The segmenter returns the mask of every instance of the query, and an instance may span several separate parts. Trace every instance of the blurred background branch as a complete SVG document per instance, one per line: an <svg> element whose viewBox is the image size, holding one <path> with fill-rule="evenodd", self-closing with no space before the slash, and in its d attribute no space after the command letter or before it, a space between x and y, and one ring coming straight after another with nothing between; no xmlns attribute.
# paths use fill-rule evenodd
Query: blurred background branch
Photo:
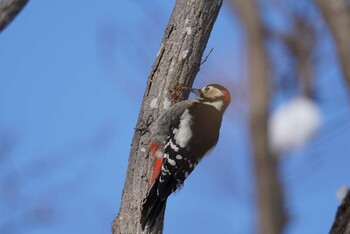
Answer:
<svg viewBox="0 0 350 234"><path fill-rule="evenodd" d="M269 148L268 133L269 99L270 80L269 75L267 58L265 50L265 32L260 15L258 4L253 0L240 1L238 0L232 0L231 2L236 11L240 15L245 28L247 43L250 90L250 125L254 159L256 188L256 196L258 205L259 229L259 233L266 234L276 234L281 233L286 221L281 185L279 181L278 166L277 158L273 156Z"/></svg>
<svg viewBox="0 0 350 234"><path fill-rule="evenodd" d="M308 97L312 99L315 98L314 84L313 59L312 55L316 38L315 26L307 22L307 21L301 13L294 13L293 17L292 30L288 33L281 33L274 31L271 36L279 40L285 45L288 50L290 56L294 61L295 64L296 78L298 85L299 94Z"/></svg>
<svg viewBox="0 0 350 234"><path fill-rule="evenodd" d="M344 77L348 87L348 91L350 94L350 31L350 12L349 1L345 0L330 1L328 0L315 0L315 3L318 7L323 16L324 19L333 35L336 49L338 54Z"/></svg>

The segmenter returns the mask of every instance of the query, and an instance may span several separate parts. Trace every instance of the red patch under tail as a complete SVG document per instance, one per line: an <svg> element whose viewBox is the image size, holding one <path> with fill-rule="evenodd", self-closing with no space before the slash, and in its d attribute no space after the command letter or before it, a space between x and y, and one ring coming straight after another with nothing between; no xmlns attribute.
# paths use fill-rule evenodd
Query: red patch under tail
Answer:
<svg viewBox="0 0 350 234"><path fill-rule="evenodd" d="M153 184L154 182L158 177L161 170L162 165L163 161L163 158L157 158L156 156L155 166L154 164L153 174L150 181L150 184Z"/></svg>
<svg viewBox="0 0 350 234"><path fill-rule="evenodd" d="M149 146L150 151L153 156L157 158L162 157L162 155L156 155L159 154L161 146L158 142L151 142Z"/></svg>
<svg viewBox="0 0 350 234"><path fill-rule="evenodd" d="M149 147L150 153L154 156L156 160L154 165L153 172L150 182L150 184L153 184L154 182L158 177L161 170L162 165L163 161L163 157L161 148L161 144L155 141L154 141L150 143Z"/></svg>

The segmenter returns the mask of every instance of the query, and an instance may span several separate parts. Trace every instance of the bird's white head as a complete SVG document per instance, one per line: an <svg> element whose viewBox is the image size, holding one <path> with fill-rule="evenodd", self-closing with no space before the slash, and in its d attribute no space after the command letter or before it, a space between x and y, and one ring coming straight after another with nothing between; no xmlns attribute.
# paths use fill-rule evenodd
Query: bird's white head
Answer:
<svg viewBox="0 0 350 234"><path fill-rule="evenodd" d="M229 104L230 104L231 98L229 91L224 87L220 85L216 84L210 84L200 89L195 89L193 88L189 89L189 90L197 95L199 100L205 103L213 106L217 109L222 112L224 112Z"/></svg>

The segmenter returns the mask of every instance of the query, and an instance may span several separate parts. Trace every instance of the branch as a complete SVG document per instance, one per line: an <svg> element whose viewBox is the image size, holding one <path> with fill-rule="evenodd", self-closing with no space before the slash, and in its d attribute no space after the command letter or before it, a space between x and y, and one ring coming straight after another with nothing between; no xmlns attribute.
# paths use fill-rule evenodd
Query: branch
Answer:
<svg viewBox="0 0 350 234"><path fill-rule="evenodd" d="M211 54L213 50L213 47L209 52L204 59L200 64L201 65L203 65L207 60Z"/></svg>
<svg viewBox="0 0 350 234"><path fill-rule="evenodd" d="M315 4L316 4L323 15L325 20L329 27L334 37L338 55L342 68L348 87L348 91L350 92L350 42L350 14L349 5L347 0L334 0L336 1L328 0L315 0Z"/></svg>
<svg viewBox="0 0 350 234"><path fill-rule="evenodd" d="M278 177L278 163L276 157L273 156L269 149L268 142L268 132L267 127L269 103L269 84L268 69L264 47L264 31L259 14L257 3L253 0L247 0L243 1L237 0L231 0L232 5L234 6L240 16L242 21L245 26L246 35L248 43L247 49L249 54L248 59L248 65L250 73L250 124L255 166L256 173L255 177L257 185L257 199L259 210L260 229L258 233L267 234L275 234L282 233L286 220L281 186Z"/></svg>
<svg viewBox="0 0 350 234"><path fill-rule="evenodd" d="M296 15L293 17L294 23L293 30L291 34L285 35L282 39L284 43L287 47L291 54L291 58L295 60L296 64L296 70L298 74L298 79L299 87L301 90L301 94L302 94L310 98L315 98L314 83L314 77L312 59L312 53L314 49L315 39L316 35L316 31L315 26L307 22L303 15L294 14Z"/></svg>
<svg viewBox="0 0 350 234"><path fill-rule="evenodd" d="M0 0L0 32L11 22L22 9L26 4L27 4L28 0Z"/></svg>
<svg viewBox="0 0 350 234"><path fill-rule="evenodd" d="M144 131L138 130L150 124L149 120L155 120L163 110L167 108L169 102L174 102L173 93L180 83L186 86L191 86L200 67L201 59L211 32L212 28L222 4L222 0L212 0L208 1L198 0L177 0L163 38L159 51L155 60L148 80L147 85L138 119L136 131L134 133L125 183L120 208L118 215L112 224L112 229L114 234L127 233L142 233L140 224L141 212L141 202L148 190L148 184L154 162L154 158L149 156L148 149L149 137L149 133ZM153 230L145 230L146 233L161 233L163 228L163 218L164 212L162 212L155 225ZM183 100L185 97L182 93L175 101Z"/></svg>

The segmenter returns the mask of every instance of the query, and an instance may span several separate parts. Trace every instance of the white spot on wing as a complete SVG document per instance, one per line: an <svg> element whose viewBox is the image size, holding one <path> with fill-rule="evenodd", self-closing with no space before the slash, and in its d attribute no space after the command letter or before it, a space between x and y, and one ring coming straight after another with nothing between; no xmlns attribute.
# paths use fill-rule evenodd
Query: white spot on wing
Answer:
<svg viewBox="0 0 350 234"><path fill-rule="evenodd" d="M178 131L177 127L176 129L175 127L172 132L174 134L176 134Z"/></svg>
<svg viewBox="0 0 350 234"><path fill-rule="evenodd" d="M176 145L172 143L172 140L170 143L170 147L176 152L180 151L179 150L179 147Z"/></svg>
<svg viewBox="0 0 350 234"><path fill-rule="evenodd" d="M179 160L183 159L182 158L182 156L180 155L176 155L176 159Z"/></svg>
<svg viewBox="0 0 350 234"><path fill-rule="evenodd" d="M169 158L168 157L168 161L170 165L175 166L176 165L176 161Z"/></svg>
<svg viewBox="0 0 350 234"><path fill-rule="evenodd" d="M162 165L162 169L161 169L163 174L163 172L169 174L169 170L164 167L164 165Z"/></svg>
<svg viewBox="0 0 350 234"><path fill-rule="evenodd" d="M175 137L176 144L183 148L185 148L192 136L192 133L190 128L192 123L192 117L189 113L189 111L187 108L184 113L182 115L180 119L180 122L179 129L175 135L174 137Z"/></svg>
<svg viewBox="0 0 350 234"><path fill-rule="evenodd" d="M165 146L165 148L169 146L169 144L171 148L176 152L178 152L179 148L178 146L173 143L171 139L169 141Z"/></svg>
<svg viewBox="0 0 350 234"><path fill-rule="evenodd" d="M188 176L188 172L186 171L184 176L185 176L186 179Z"/></svg>

